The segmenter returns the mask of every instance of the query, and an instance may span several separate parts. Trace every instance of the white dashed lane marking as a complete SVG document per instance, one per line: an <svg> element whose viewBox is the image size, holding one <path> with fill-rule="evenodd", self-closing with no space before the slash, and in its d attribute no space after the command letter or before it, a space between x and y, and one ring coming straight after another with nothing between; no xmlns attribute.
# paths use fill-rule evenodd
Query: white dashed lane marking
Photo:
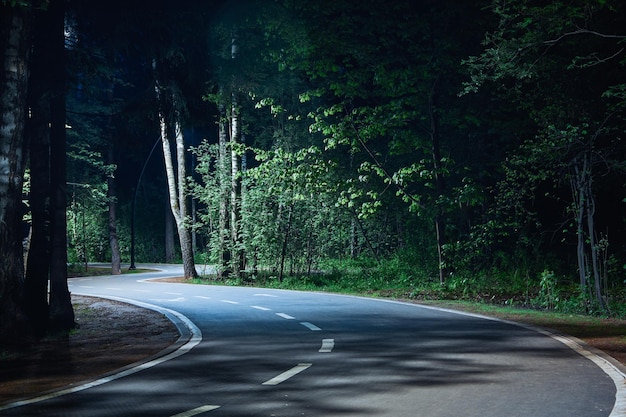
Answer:
<svg viewBox="0 0 626 417"><path fill-rule="evenodd" d="M321 348L319 350L320 353L331 353L334 347L334 339L323 339Z"/></svg>
<svg viewBox="0 0 626 417"><path fill-rule="evenodd" d="M296 375L312 366L312 363L301 363L296 366L290 369L263 383L262 385L277 385Z"/></svg>
<svg viewBox="0 0 626 417"><path fill-rule="evenodd" d="M251 308L252 308L264 311L271 311L271 309L265 307L259 306L251 306Z"/></svg>
<svg viewBox="0 0 626 417"><path fill-rule="evenodd" d="M309 322L301 322L300 324L306 327L312 331L321 331L322 329L315 325Z"/></svg>
<svg viewBox="0 0 626 417"><path fill-rule="evenodd" d="M285 319L292 320L296 318L294 317L284 313L276 313L276 315L281 317Z"/></svg>
<svg viewBox="0 0 626 417"><path fill-rule="evenodd" d="M211 405L206 405L197 408L180 413L172 416L173 417L190 417L206 412L218 409L221 406Z"/></svg>

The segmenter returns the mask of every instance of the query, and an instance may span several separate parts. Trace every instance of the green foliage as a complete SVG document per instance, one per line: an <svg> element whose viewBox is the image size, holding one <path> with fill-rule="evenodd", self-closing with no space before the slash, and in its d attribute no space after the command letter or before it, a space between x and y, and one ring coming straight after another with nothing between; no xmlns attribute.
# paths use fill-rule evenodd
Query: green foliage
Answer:
<svg viewBox="0 0 626 417"><path fill-rule="evenodd" d="M186 99L186 126L208 131L209 139L193 150L197 163L190 186L200 207L199 222L194 225L206 250L196 256L199 263L216 265L223 249L246 251L245 275L224 282L229 285L267 285L277 287L395 295L417 298L458 298L538 308L597 312L599 307L588 299L589 289L576 287L575 245L582 229L587 251L595 235L579 226L580 201L575 179L588 179L598 203L598 253L602 257L605 292L612 310L619 311L619 290L624 286L623 253L624 217L606 216L611 203L623 204L625 93L623 42L624 4L614 0L537 2L518 0L474 2L350 1L317 3L285 0L276 2L256 2L242 12L225 7L208 26L198 9L181 8L172 16L153 21L136 32L157 34L147 51L158 56ZM127 111L76 95L84 106L71 111L72 182L88 184L101 192L107 172L98 153L111 133L102 117ZM218 170L233 149L248 163L242 173L241 247L221 247L220 212L220 204L230 204L231 178ZM154 210L158 185L139 198L157 214L141 218L138 259L158 259L162 245L162 209ZM104 243L101 195L77 195L70 220L79 224L85 212L86 233ZM220 151L213 141L214 121L224 122L231 114L234 95L247 143ZM114 81L117 73L102 66L98 72L102 77L85 78L86 97L127 84ZM71 240L75 248L90 247L89 259L98 257L96 245L77 231ZM208 50L194 41L199 27L211 27ZM435 223L441 227L443 258L439 264ZM204 88L204 102L194 114L192 97ZM147 85L137 82L138 90L151 91L152 75L143 74ZM435 271L444 265L447 283L440 285ZM235 31L240 49L233 60L231 42ZM99 63L99 59L75 56L76 62ZM128 236L128 224L121 224L122 236ZM85 257L75 249L77 261Z"/></svg>
<svg viewBox="0 0 626 417"><path fill-rule="evenodd" d="M5 6L17 8L30 8L46 10L48 8L50 0L0 0L0 5Z"/></svg>
<svg viewBox="0 0 626 417"><path fill-rule="evenodd" d="M556 305L560 300L557 288L558 281L553 271L544 270L541 275L541 278L539 282L539 295L533 300L535 304L548 309L554 309Z"/></svg>

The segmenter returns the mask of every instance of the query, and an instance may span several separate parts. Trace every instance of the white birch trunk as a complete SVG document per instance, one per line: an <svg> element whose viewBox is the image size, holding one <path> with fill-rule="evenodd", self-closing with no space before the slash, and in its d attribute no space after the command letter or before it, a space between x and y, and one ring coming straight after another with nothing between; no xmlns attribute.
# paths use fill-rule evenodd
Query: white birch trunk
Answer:
<svg viewBox="0 0 626 417"><path fill-rule="evenodd" d="M184 274L186 278L194 278L198 275L195 266L191 244L191 237L185 223L186 211L185 175L184 160L184 139L179 121L175 122L176 139L177 171L177 176L174 167L170 141L167 132L167 124L164 115L160 111L159 116L160 129L170 204L171 209L176 225L179 237L181 249L181 253L183 260Z"/></svg>
<svg viewBox="0 0 626 417"><path fill-rule="evenodd" d="M223 278L229 275L231 254L228 236L229 232L229 219L228 212L229 204L230 184L229 180L230 170L229 164L231 160L227 155L228 134L227 130L226 113L223 106L220 106L219 139L218 169L220 193L219 194L219 249L220 266L218 270L218 274L219 278Z"/></svg>

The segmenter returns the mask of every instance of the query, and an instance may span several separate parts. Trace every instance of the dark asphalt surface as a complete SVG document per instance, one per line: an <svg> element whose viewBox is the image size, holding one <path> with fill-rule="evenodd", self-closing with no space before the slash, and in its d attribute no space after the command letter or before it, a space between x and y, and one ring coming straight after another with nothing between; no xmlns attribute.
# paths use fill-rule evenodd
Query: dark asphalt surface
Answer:
<svg viewBox="0 0 626 417"><path fill-rule="evenodd" d="M173 358L140 370L131 369L129 375L88 388L28 404L0 410L0 416L113 416L190 417L196 415L212 417L267 416L307 416L542 417L617 417L623 392L617 391L615 379L598 365L553 338L529 329L498 321L408 304L335 295L250 288L202 286L144 281L150 277L180 275L180 268L162 265L162 273L74 279L69 281L72 293L135 300L179 313L178 324L184 327L185 316L197 333L181 350L170 353Z"/></svg>

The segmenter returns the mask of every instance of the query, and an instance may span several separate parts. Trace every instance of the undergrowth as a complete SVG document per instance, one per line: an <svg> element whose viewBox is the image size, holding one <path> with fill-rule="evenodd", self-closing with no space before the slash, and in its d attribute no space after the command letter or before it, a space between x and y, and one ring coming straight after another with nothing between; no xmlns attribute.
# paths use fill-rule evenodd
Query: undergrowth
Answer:
<svg viewBox="0 0 626 417"><path fill-rule="evenodd" d="M288 273L280 281L277 274L269 270L263 270L219 280L215 275L200 277L196 283L238 286L254 286L270 288L309 291L317 291L423 301L432 300L454 300L475 302L487 305L516 307L528 310L538 310L606 317L626 318L626 290L613 290L608 293L608 311L602 309L595 303L590 301L587 290L583 290L565 276L560 276L547 269L537 274L526 271L516 270L512 272L492 270L469 274L456 271L442 285L435 273L397 258L377 263L369 259L324 261L316 271L309 273Z"/></svg>

